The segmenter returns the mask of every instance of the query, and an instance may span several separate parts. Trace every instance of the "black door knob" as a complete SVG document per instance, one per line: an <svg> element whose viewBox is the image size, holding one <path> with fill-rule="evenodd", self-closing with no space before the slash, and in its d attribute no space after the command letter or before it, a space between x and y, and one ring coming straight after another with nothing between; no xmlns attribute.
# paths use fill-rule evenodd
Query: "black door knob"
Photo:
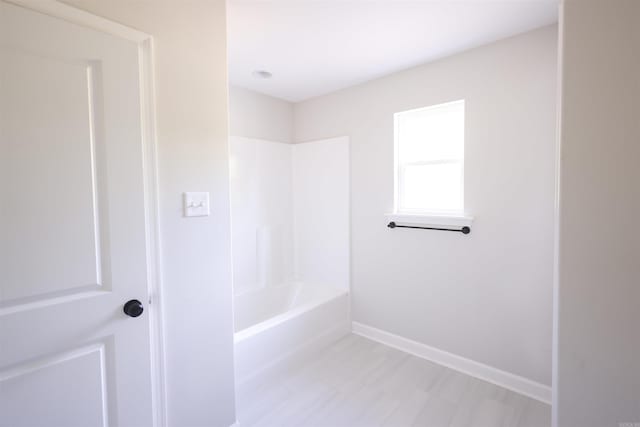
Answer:
<svg viewBox="0 0 640 427"><path fill-rule="evenodd" d="M133 317L137 317L141 315L143 313L144 309L142 303L139 301L134 299L125 303L123 309L124 313L128 316Z"/></svg>

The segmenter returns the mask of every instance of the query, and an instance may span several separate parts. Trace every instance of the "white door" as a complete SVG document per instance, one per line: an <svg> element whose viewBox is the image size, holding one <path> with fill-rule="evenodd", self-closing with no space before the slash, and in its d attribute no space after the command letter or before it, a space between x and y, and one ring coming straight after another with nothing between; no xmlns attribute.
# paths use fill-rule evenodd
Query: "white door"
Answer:
<svg viewBox="0 0 640 427"><path fill-rule="evenodd" d="M152 425L151 360L147 245L144 183L139 55L137 43L0 1L0 426L143 426ZM140 300L145 311L138 317L127 316L122 308L128 300Z"/></svg>

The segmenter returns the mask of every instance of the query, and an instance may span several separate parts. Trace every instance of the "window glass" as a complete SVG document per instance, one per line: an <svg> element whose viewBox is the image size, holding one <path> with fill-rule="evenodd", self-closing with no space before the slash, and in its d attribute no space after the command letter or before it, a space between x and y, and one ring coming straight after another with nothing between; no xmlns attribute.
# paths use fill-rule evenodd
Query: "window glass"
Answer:
<svg viewBox="0 0 640 427"><path fill-rule="evenodd" d="M396 152L396 211L411 213L462 213L464 209L463 202L464 142L464 100L395 114Z"/></svg>

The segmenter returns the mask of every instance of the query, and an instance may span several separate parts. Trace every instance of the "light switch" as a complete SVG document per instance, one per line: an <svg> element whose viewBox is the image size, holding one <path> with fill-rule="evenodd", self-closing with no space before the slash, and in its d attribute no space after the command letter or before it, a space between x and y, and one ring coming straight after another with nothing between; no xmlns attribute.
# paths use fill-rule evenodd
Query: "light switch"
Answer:
<svg viewBox="0 0 640 427"><path fill-rule="evenodd" d="M185 217L207 216L210 214L209 201L209 192L184 192L183 204L184 214Z"/></svg>

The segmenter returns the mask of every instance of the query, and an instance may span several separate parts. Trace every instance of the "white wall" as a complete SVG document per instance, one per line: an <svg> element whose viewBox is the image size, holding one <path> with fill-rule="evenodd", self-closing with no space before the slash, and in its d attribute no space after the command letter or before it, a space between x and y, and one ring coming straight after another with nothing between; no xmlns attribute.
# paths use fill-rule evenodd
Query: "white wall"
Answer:
<svg viewBox="0 0 640 427"><path fill-rule="evenodd" d="M293 142L293 104L280 99L261 94L257 92L238 87L229 87L230 135L290 143Z"/></svg>
<svg viewBox="0 0 640 427"><path fill-rule="evenodd" d="M636 0L588 1L566 0L561 18L562 32L561 44L562 54L560 197L559 233L559 274L556 319L558 330L555 352L555 425L564 427L583 426L618 426L624 423L640 423L640 231L635 216L640 210L640 120L638 106L640 94L640 3Z"/></svg>
<svg viewBox="0 0 640 427"><path fill-rule="evenodd" d="M295 141L300 142L342 135L349 135L351 144L352 314L354 320L548 385L551 381L552 304L556 70L556 27L548 27L295 105L294 109ZM387 229L384 214L393 210L393 113L459 99L466 99L465 207L476 219L470 236L434 231Z"/></svg>
<svg viewBox="0 0 640 427"><path fill-rule="evenodd" d="M310 143L294 145L264 140L232 136L230 141L231 167L232 240L233 254L234 290L236 294L269 286L277 286L296 280L319 285L345 289L349 288L349 163L347 138L337 138Z"/></svg>
<svg viewBox="0 0 640 427"><path fill-rule="evenodd" d="M230 141L231 165L231 197L234 294L266 286L281 285L294 279L293 242L293 223L292 146L288 144L255 139L232 136Z"/></svg>
<svg viewBox="0 0 640 427"><path fill-rule="evenodd" d="M350 273L349 162L349 140L345 137L329 139L293 145L293 172L295 235L295 269L296 279L309 283L349 290Z"/></svg>
<svg viewBox="0 0 640 427"><path fill-rule="evenodd" d="M228 181L228 129L225 1L191 1L67 0L69 4L150 34L154 37L158 143L163 286L165 315L168 415L170 426L227 426L235 422L234 401L229 198ZM189 219L182 216L182 192L191 190L211 192L211 216Z"/></svg>

